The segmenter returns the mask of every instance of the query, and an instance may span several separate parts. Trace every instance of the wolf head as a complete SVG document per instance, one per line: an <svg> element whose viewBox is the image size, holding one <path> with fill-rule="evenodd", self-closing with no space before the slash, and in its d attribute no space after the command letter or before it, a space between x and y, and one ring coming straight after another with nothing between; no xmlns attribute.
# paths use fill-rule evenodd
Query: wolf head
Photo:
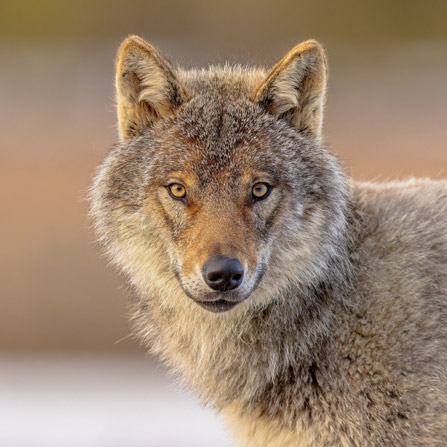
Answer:
<svg viewBox="0 0 447 447"><path fill-rule="evenodd" d="M347 233L348 197L346 180L334 157L320 143L327 74L326 57L321 46L313 39L298 45L269 71L239 67L211 67L206 70L176 70L154 47L138 37L128 37L118 51L116 80L120 141L110 152L100 167L91 189L91 209L98 232L113 260L125 273L141 295L155 297L163 307L189 308L196 312L203 312L202 308L215 312L228 311L243 301L239 308L263 305L282 296L282 291L295 287L302 291L331 279L331 275L344 270L347 264Z"/></svg>

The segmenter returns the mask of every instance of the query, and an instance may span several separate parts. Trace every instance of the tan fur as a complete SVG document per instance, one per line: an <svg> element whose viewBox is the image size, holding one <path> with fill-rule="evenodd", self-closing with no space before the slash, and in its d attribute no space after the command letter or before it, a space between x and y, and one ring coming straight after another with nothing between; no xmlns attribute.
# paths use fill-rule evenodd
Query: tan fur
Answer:
<svg viewBox="0 0 447 447"><path fill-rule="evenodd" d="M303 447L325 445L332 445L331 435L327 432L327 428L324 423L316 424L311 430L310 428L298 423L294 430L289 430L274 422L264 417L258 417L254 418L243 414L240 408L233 406L229 406L221 412L230 427L232 427L232 433L237 443L238 447L269 447L273 446L290 447L294 447L298 446ZM343 440L338 446L342 447L351 445Z"/></svg>
<svg viewBox="0 0 447 447"><path fill-rule="evenodd" d="M269 71L229 66L187 71L172 68L152 46L133 36L119 50L117 73L118 104L122 142L111 150L100 168L91 188L91 210L100 239L115 265L124 273L136 294L132 305L135 333L198 393L202 400L218 409L227 421L239 447L433 447L447 444L447 182L424 179L382 184L356 182L347 178L336 158L321 143L321 126L327 74L326 59L321 46L313 40L297 46ZM203 266L215 254L239 259L244 268L244 280L235 291L213 291L205 284ZM203 300L237 300L237 306L223 313L212 313L197 304ZM249 195L254 183L261 181L273 187L266 200L256 201ZM184 185L188 194L180 201L169 196L168 187L173 182Z"/></svg>

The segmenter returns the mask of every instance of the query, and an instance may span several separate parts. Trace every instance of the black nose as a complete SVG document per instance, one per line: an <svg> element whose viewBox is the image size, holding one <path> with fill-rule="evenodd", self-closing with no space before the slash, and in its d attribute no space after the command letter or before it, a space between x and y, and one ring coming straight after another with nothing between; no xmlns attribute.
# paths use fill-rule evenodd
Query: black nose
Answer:
<svg viewBox="0 0 447 447"><path fill-rule="evenodd" d="M203 267L203 276L207 285L214 290L225 291L236 289L242 282L244 274L244 270L238 259L219 256L215 256L210 258Z"/></svg>

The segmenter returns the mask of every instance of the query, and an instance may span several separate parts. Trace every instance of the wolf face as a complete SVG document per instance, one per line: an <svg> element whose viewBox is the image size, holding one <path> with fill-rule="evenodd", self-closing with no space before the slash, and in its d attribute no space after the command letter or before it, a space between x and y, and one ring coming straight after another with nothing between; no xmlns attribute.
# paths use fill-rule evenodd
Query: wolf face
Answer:
<svg viewBox="0 0 447 447"><path fill-rule="evenodd" d="M321 144L321 126L326 80L326 62L323 49L313 40L294 47L267 75L263 70L250 70L239 67L212 68L200 71L175 70L151 45L136 37L130 37L120 48L117 61L118 112L121 141L110 153L101 167L92 188L92 211L100 235L115 262L124 270L141 293L163 296L164 305L179 305L191 299L205 309L214 312L228 311L245 300L247 306L261 303L289 284L305 287L332 272L327 266L335 261L344 270L348 203L346 181L335 159Z"/></svg>

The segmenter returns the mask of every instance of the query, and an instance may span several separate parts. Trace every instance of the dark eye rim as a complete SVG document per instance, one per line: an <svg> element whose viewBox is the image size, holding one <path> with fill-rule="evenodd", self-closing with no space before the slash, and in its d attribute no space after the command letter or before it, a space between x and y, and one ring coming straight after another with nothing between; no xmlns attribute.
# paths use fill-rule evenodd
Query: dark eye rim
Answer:
<svg viewBox="0 0 447 447"><path fill-rule="evenodd" d="M187 196L187 191L185 186L180 183L176 182L172 182L166 186L166 188L169 194L173 199L181 201L185 200ZM182 197L178 197L173 194L171 188L171 187L175 185L178 185L184 188L185 193Z"/></svg>
<svg viewBox="0 0 447 447"><path fill-rule="evenodd" d="M273 188L272 185L271 185L266 182L257 182L253 184L251 190L251 200L254 202L256 202L264 200L269 196ZM256 197L253 193L253 191L254 187L258 184L262 184L266 186L267 186L267 190L266 194L260 197Z"/></svg>

